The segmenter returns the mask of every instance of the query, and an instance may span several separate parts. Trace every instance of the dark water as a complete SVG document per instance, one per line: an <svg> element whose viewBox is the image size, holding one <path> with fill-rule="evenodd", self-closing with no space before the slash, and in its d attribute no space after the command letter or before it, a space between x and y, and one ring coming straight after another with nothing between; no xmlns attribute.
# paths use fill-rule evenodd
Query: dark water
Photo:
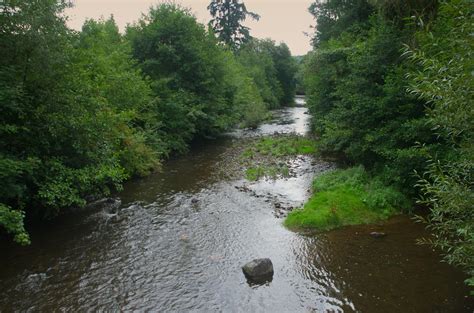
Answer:
<svg viewBox="0 0 474 313"><path fill-rule="evenodd" d="M0 311L84 311L241 312L473 312L474 305L463 282L465 277L458 271L440 261L439 255L428 248L417 246L414 240L427 235L421 225L415 224L407 217L400 216L380 225L350 227L327 233L308 236L287 231L274 213L276 203L297 206L309 196L308 191L312 177L332 167L329 163L303 157L293 161L295 177L251 184L228 175L235 163L239 144L252 137L275 132L306 132L308 115L305 108L298 107L279 111L274 122L264 125L259 130L234 132L227 137L194 148L188 156L167 162L162 173L128 183L119 195L123 203L118 213L108 213L104 208L92 209L65 216L51 224L33 232L33 246L25 248L13 248L6 243L1 244L0 273ZM274 263L275 273L273 281L265 285L249 285L241 272L241 265L256 257L270 257ZM374 240L367 234L374 230L388 232L388 237Z"/></svg>

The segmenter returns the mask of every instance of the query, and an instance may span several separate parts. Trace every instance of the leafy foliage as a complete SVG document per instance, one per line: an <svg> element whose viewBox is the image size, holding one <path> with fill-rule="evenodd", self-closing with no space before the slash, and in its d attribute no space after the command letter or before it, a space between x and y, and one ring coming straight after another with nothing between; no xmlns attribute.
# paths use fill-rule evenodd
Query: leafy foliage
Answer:
<svg viewBox="0 0 474 313"><path fill-rule="evenodd" d="M341 157L351 163L360 163L372 170L383 173L388 179L387 183L391 184L395 183L409 192L414 184L413 169L422 169L425 161L424 153L412 147L418 142L432 143L435 139L425 121L425 103L412 95L406 94L406 81L403 74L411 68L400 57L403 40L411 35L408 31L401 30L392 23L374 15L373 18L361 21L356 19L353 24L362 24L367 31L363 36L359 33L353 35L354 25L345 25L347 29L341 29L341 25L336 26L338 35L325 41L319 40L320 48L311 54L306 64L306 90L309 95L308 105L314 117L314 129L321 139L321 148L323 152Z"/></svg>
<svg viewBox="0 0 474 313"><path fill-rule="evenodd" d="M430 154L427 169L420 177L419 185L423 193L420 202L431 207L431 213L427 219L423 219L435 233L435 240L428 241L447 253L445 258L449 263L463 266L470 274L470 285L474 287L474 117L473 102L474 96L473 81L473 54L474 44L471 37L474 32L472 10L472 5L466 1L446 1L441 4L437 19L432 27L428 25L416 34L419 47L411 48L407 46L406 53L412 62L420 65L420 70L410 72L408 76L411 80L410 91L431 104L427 112L429 124L442 141L438 150L443 153Z"/></svg>
<svg viewBox="0 0 474 313"><path fill-rule="evenodd" d="M237 0L212 0L208 7L208 9L213 19L211 19L210 24L217 35L219 40L220 41L228 45L232 50L236 51L243 44L251 38L249 28L241 24L249 17L255 20L260 19L259 15L248 11L244 3Z"/></svg>
<svg viewBox="0 0 474 313"><path fill-rule="evenodd" d="M24 227L24 212L16 210L12 210L10 207L0 204L0 224L5 230L9 234L14 235L14 241L22 245L26 245L30 244L29 236Z"/></svg>
<svg viewBox="0 0 474 313"><path fill-rule="evenodd" d="M85 196L109 194L112 188L119 188L122 181L131 175L142 173L156 165L157 159L150 149L146 147L139 132L134 128L133 120L140 108L148 101L147 96L150 92L140 73L135 71L113 20L98 22L88 21L79 36L67 29L61 12L66 6L66 2L48 1L9 1L3 8L1 19L2 39L0 69L0 96L2 100L2 122L0 142L1 160L0 164L4 187L0 199L4 216L9 216L8 221L2 224L21 244L27 242L24 235L23 216L44 218L54 217L65 207L85 205ZM140 150L141 164L129 159Z"/></svg>
<svg viewBox="0 0 474 313"><path fill-rule="evenodd" d="M304 73L306 61L307 59L307 55L303 56L295 56L294 58L297 68L295 75L295 90L297 95L305 95L304 77Z"/></svg>
<svg viewBox="0 0 474 313"><path fill-rule="evenodd" d="M226 51L225 54L225 74L224 81L226 94L231 96L233 111L237 113L238 126L245 128L254 128L258 126L260 122L268 117L268 109L253 78L249 74L246 67L241 64L234 55Z"/></svg>
<svg viewBox="0 0 474 313"><path fill-rule="evenodd" d="M237 56L240 63L244 65L249 76L251 76L257 86L263 100L269 108L277 108L281 106L292 104L296 89L295 75L297 70L297 66L295 61L291 56L289 49L286 44L282 43L277 46L274 41L268 39L264 40L253 39L247 43L238 51Z"/></svg>
<svg viewBox="0 0 474 313"><path fill-rule="evenodd" d="M317 0L310 5L309 11L315 18L317 26L315 35L313 39L313 45L316 47L332 38L336 38L344 32L359 33L364 34L368 28L368 18L374 11L374 7L365 0L356 0L352 1L340 0Z"/></svg>
<svg viewBox="0 0 474 313"><path fill-rule="evenodd" d="M127 28L127 36L132 44L134 57L138 60L143 72L151 78L158 120L163 121L158 133L163 138L166 145L165 152L185 151L188 142L196 136L205 137L214 135L229 128L236 123L249 105L255 104L256 108L253 116L247 115L249 124L254 124L264 116L264 107L256 90L242 68L234 59L233 55L217 45L216 39L186 10L172 4L164 4L153 8L138 23ZM248 95L243 95L244 88Z"/></svg>

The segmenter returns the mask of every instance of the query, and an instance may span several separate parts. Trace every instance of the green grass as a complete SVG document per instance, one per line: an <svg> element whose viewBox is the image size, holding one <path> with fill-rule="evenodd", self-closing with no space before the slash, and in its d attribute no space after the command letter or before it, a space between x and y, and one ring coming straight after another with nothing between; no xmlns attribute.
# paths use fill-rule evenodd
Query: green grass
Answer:
<svg viewBox="0 0 474 313"><path fill-rule="evenodd" d="M274 179L278 177L289 177L290 171L286 163L290 158L299 155L314 154L316 150L314 141L305 137L294 135L285 135L287 136L269 137L265 137L258 140L254 143L242 153L241 158L242 162L246 169L245 174L246 180L255 181L263 177L269 177Z"/></svg>
<svg viewBox="0 0 474 313"><path fill-rule="evenodd" d="M314 141L309 138L300 136L290 135L291 136L271 137L266 137L262 138L249 148L245 150L242 156L245 158L251 158L259 155L278 157L311 154L315 153L316 149Z"/></svg>
<svg viewBox="0 0 474 313"><path fill-rule="evenodd" d="M411 203L405 196L393 187L386 186L378 179L369 176L361 166L342 170L336 170L317 177L313 183L314 194L302 209L293 210L285 220L285 226L291 229L305 229L328 230L348 225L367 224L383 220L401 211L409 208Z"/></svg>

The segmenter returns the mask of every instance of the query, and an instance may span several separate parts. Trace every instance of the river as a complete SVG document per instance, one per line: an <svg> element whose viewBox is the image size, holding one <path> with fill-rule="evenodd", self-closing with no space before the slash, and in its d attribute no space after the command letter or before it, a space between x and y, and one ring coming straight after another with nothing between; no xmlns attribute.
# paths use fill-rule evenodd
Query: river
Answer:
<svg viewBox="0 0 474 313"><path fill-rule="evenodd" d="M0 312L21 311L74 311L246 312L473 312L474 304L464 283L465 276L458 270L440 261L440 255L428 247L416 245L415 240L428 235L423 226L402 215L380 224L349 227L325 233L308 235L292 232L284 228L278 210L278 206L299 206L308 198L312 177L333 167L331 163L308 157L297 157L293 163L293 177L249 183L236 174L235 165L240 151L251 138L276 133L306 133L308 129L308 115L304 106L275 111L274 119L255 130L235 131L219 139L195 145L187 155L166 162L161 172L142 179L130 181L117 196L122 201L118 212L111 212L100 206L64 215L49 224L32 229L32 246L21 248L5 242L0 243ZM247 282L240 267L245 263L257 257L270 257L276 271L272 281L262 286ZM388 234L385 238L375 239L369 236L370 231L383 231Z"/></svg>

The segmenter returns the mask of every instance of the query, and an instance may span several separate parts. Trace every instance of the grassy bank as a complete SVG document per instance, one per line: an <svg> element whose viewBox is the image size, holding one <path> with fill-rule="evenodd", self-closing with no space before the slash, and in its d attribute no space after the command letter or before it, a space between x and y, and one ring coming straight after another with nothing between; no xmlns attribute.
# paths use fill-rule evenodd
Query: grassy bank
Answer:
<svg viewBox="0 0 474 313"><path fill-rule="evenodd" d="M245 175L248 180L255 181L263 177L268 177L273 178L290 176L290 171L286 162L289 158L301 155L313 154L316 150L315 143L310 139L302 136L292 135L274 137L265 137L258 140L254 143L242 153L242 162L245 169Z"/></svg>
<svg viewBox="0 0 474 313"><path fill-rule="evenodd" d="M292 156L296 155L311 154L316 151L314 141L306 137L294 135L286 135L288 136L272 137L264 137L259 140L252 146L245 150L243 154L243 158L251 159L263 155L277 157Z"/></svg>
<svg viewBox="0 0 474 313"><path fill-rule="evenodd" d="M335 170L317 177L313 183L313 195L303 208L295 210L289 214L284 225L291 229L307 229L328 230L347 225L366 224L383 220L401 211L409 208L411 203L405 196L394 188L383 184L379 179L371 177L362 167L354 167L349 169Z"/></svg>

